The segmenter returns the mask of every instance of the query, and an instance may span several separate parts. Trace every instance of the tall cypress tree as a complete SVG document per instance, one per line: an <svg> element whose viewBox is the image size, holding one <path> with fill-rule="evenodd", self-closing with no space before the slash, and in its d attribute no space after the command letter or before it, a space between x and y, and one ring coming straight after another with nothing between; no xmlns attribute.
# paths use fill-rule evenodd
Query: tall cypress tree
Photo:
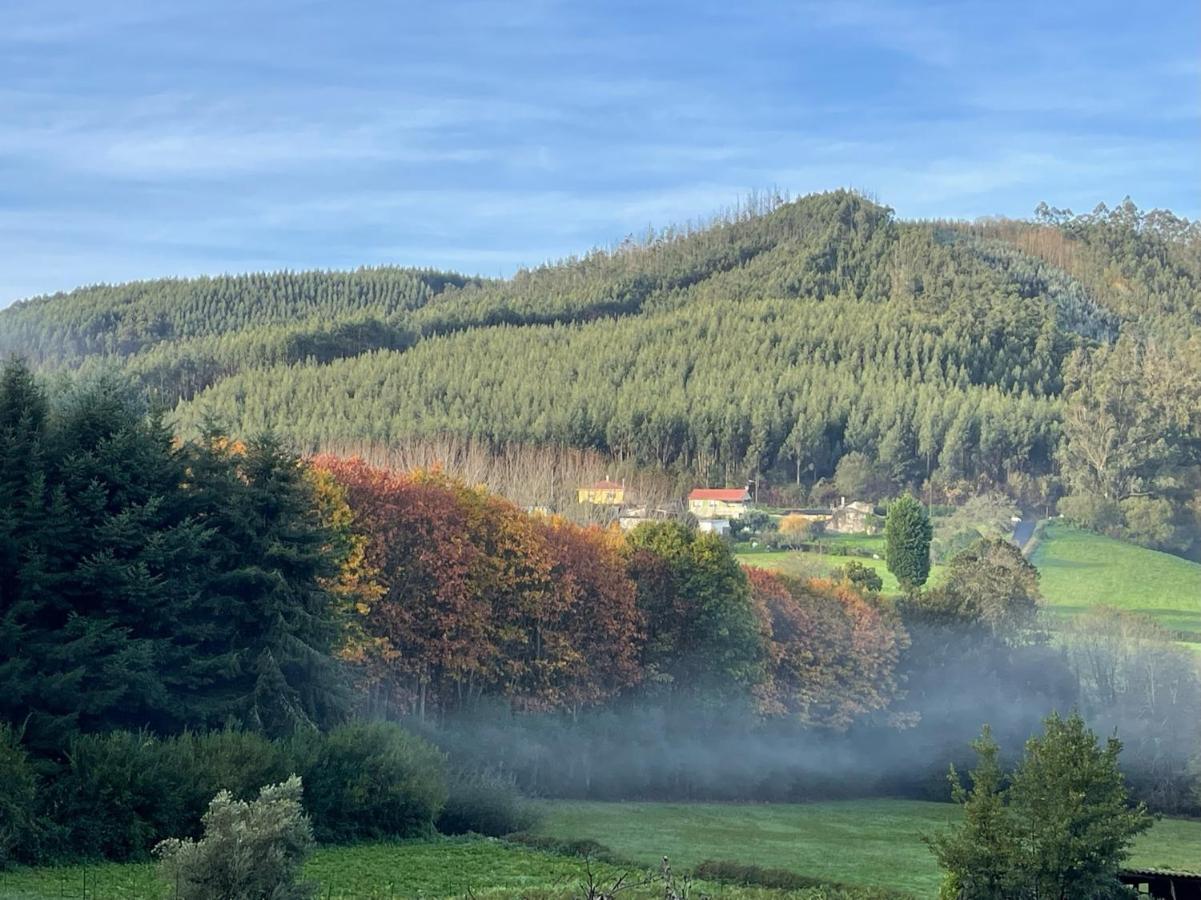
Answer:
<svg viewBox="0 0 1201 900"><path fill-rule="evenodd" d="M930 546L933 534L933 528L924 508L915 498L907 494L889 504L885 526L887 567L896 577L904 590L910 593L925 584L930 574Z"/></svg>

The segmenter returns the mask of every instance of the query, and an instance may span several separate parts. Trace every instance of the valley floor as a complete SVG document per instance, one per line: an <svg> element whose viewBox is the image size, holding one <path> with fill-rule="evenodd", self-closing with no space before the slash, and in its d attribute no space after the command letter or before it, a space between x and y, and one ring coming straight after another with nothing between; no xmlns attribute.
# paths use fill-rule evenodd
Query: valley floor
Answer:
<svg viewBox="0 0 1201 900"><path fill-rule="evenodd" d="M702 804L547 802L540 834L563 839L591 839L607 846L619 857L655 870L665 854L679 872L706 859L727 860L789 870L832 881L906 891L917 897L935 896L940 875L920 836L947 827L959 814L953 805L899 800L865 800L806 804ZM322 848L313 856L306 873L320 884L320 897L335 900L380 900L405 897L560 898L580 896L588 865L581 859L541 852L491 839L467 838ZM151 864L103 865L0 871L0 897L10 900L61 900L84 897L99 900L169 900L173 892L157 882ZM1201 821L1163 820L1138 841L1131 865L1201 870ZM793 897L856 899L861 894L819 891L785 892L707 884L698 886L706 896L744 900ZM611 884L626 868L592 862L592 872L600 882ZM621 895L632 898L663 896L650 888Z"/></svg>

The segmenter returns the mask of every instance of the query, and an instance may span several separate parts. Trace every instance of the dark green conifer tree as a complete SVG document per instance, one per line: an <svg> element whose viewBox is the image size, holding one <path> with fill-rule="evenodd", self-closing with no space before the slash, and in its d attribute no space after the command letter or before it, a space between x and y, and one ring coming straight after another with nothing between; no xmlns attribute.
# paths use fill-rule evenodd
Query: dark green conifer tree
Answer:
<svg viewBox="0 0 1201 900"><path fill-rule="evenodd" d="M930 574L930 546L933 535L933 527L922 504L910 495L906 494L889 505L885 526L887 567L896 577L904 590L912 592L924 585Z"/></svg>

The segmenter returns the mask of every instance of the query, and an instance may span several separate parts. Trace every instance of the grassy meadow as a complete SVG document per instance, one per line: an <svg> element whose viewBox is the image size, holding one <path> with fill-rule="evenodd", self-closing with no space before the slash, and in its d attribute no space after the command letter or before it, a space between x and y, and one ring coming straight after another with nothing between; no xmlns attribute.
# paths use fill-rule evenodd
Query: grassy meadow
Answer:
<svg viewBox="0 0 1201 900"><path fill-rule="evenodd" d="M564 840L590 839L605 845L632 866L591 862L597 880L612 884L623 872L656 869L665 854L679 873L709 858L787 870L834 883L892 890L923 898L935 895L940 873L920 836L951 826L960 815L955 805L901 800L864 800L801 804L707 804L546 802L539 834ZM583 860L484 838L461 838L320 848L306 866L306 874L320 884L320 897L332 900L371 900L402 897L559 898L579 896L588 865ZM103 864L0 872L0 896L8 900L48 900L90 897L117 900L168 900L172 891L157 881L153 864ZM1137 842L1132 865L1201 870L1201 821L1164 819ZM746 900L787 896L852 900L878 894L814 890L787 892L700 883L694 886L707 896ZM650 889L622 894L632 898L663 895Z"/></svg>
<svg viewBox="0 0 1201 900"><path fill-rule="evenodd" d="M1201 564L1168 554L1057 523L1047 523L1030 560L1040 573L1041 588L1048 610L1058 618L1079 614L1092 606L1102 604L1149 615L1166 628L1181 634L1187 642L1201 642ZM772 550L739 545L737 555L741 563L796 576L823 576L852 559L876 570L884 581L884 594L899 594L899 585L884 563L884 537L880 535L837 535L822 538L822 542L833 547L850 547L875 553L879 558L859 556L850 557L800 550ZM937 585L946 568L937 564L932 567L929 585Z"/></svg>
<svg viewBox="0 0 1201 900"><path fill-rule="evenodd" d="M320 897L365 900L398 897L501 897L536 896L575 885L585 873L580 860L480 838L369 844L318 849L306 867L306 875L320 884ZM109 864L22 870L0 874L0 898L69 898L171 898L171 888L158 882L154 864ZM600 877L616 878L622 870L599 863L593 869Z"/></svg>
<svg viewBox="0 0 1201 900"><path fill-rule="evenodd" d="M623 858L650 864L665 854L678 865L692 866L706 859L732 860L772 868L781 868L832 881L897 889L922 897L935 896L940 879L935 861L921 840L921 835L944 829L959 819L958 806L905 800L866 800L799 804L738 805L726 804L597 803L549 803L541 832L563 838L589 838L606 845ZM1201 870L1201 821L1162 820L1138 840L1132 863L1137 865Z"/></svg>
<svg viewBox="0 0 1201 900"><path fill-rule="evenodd" d="M306 875L318 883L320 900L387 900L418 897L531 898L562 898L580 896L589 864L598 882L611 885L627 868L524 848L492 839L472 838L373 844L320 848L306 866ZM158 880L154 864L107 864L18 870L0 873L0 896L6 900L84 900L170 900L174 891ZM782 896L777 892L704 884L705 895L740 900ZM648 889L642 892L623 892L623 898L661 897L663 893Z"/></svg>
<svg viewBox="0 0 1201 900"><path fill-rule="evenodd" d="M1184 559L1057 523L1049 523L1030 559L1041 573L1041 588L1050 610L1057 615L1071 616L1099 603L1149 615L1165 627L1201 642L1201 565Z"/></svg>
<svg viewBox="0 0 1201 900"><path fill-rule="evenodd" d="M883 594L892 595L900 594L900 587L894 575L889 571L883 558L883 539L864 536L846 536L851 539L857 537L861 543L837 542L870 549L880 557L848 556L797 550L773 550L743 546L738 549L735 557L743 564L798 577L826 577L834 569L853 561L873 569L879 574L883 582ZM935 564L931 569L930 584L937 584L943 573L945 567ZM874 543L877 539L880 543L878 550Z"/></svg>

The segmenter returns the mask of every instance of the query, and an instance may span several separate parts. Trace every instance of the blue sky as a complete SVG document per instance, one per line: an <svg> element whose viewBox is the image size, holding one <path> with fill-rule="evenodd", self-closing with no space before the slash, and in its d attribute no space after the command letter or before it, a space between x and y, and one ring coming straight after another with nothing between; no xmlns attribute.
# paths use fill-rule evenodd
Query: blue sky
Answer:
<svg viewBox="0 0 1201 900"><path fill-rule="evenodd" d="M1175 2L719 2L287 2L77 2L0 0L0 303L82 284L168 275L384 264L427 265L493 275L611 242L648 227L704 217L754 189L779 188L795 195L846 185L867 191L905 217L1027 215L1040 200L1081 210L1130 195L1143 207L1166 206L1192 218L1201 214L1201 3Z"/></svg>

